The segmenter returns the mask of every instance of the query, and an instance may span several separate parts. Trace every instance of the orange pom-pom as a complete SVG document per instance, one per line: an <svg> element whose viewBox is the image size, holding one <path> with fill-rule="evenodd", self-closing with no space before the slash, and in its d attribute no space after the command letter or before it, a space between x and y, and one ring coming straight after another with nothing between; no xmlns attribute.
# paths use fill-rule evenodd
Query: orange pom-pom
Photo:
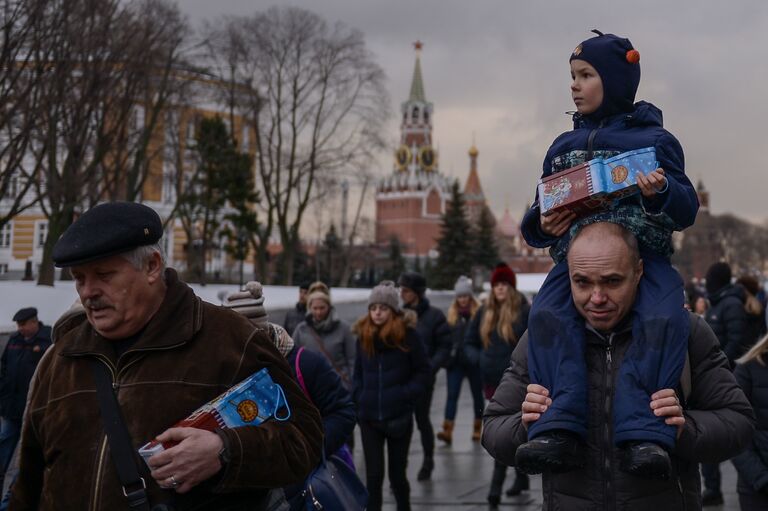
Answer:
<svg viewBox="0 0 768 511"><path fill-rule="evenodd" d="M634 64L635 64L639 63L640 59L640 55L638 51L634 49L633 49L626 51L626 59L629 63Z"/></svg>

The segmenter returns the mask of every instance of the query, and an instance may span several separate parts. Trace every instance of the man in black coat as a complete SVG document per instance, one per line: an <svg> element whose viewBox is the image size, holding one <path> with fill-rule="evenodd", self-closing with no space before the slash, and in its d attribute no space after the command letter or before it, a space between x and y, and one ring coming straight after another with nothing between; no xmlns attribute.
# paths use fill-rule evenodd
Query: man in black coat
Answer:
<svg viewBox="0 0 768 511"><path fill-rule="evenodd" d="M435 437L430 418L430 410L436 375L440 368L445 366L449 360L452 346L451 330L442 311L430 305L429 300L424 296L426 289L426 280L422 275L416 272L406 272L400 275L398 282L401 298L405 308L415 311L418 317L416 330L425 346L426 352L430 359L432 370L432 379L427 391L417 406L415 412L416 423L420 433L424 457L421 469L418 474L418 481L428 480L434 467L433 452L434 454Z"/></svg>
<svg viewBox="0 0 768 511"><path fill-rule="evenodd" d="M30 307L19 310L12 318L17 325L17 331L8 341L0 361L0 462L0 488L2 488L4 478L20 435L23 414L30 382L38 363L46 350L51 344L51 328L42 324L37 317L37 309Z"/></svg>
<svg viewBox="0 0 768 511"><path fill-rule="evenodd" d="M569 510L662 509L666 511L693 511L701 508L699 463L724 461L739 453L751 442L754 428L754 416L749 403L736 381L712 331L700 317L690 314L691 327L688 342L688 364L675 388L650 389L646 405L662 421L675 430L675 446L669 453L671 464L666 479L636 472L634 466L625 463L628 449L616 444L612 427L613 411L617 402L627 397L618 391L620 369L624 363L632 363L630 347L634 344L631 318L642 264L638 265L637 242L625 231L597 223L583 229L572 242L569 251L569 268L575 305L584 319L586 342L584 353L588 382L586 449L562 451L561 468L544 471L543 479L544 508ZM528 338L526 333L518 342L501 382L484 413L482 444L494 458L503 463L514 465L519 447L528 441L527 426L541 417L552 404L548 389L530 382L528 367ZM652 448L638 453L653 453Z"/></svg>
<svg viewBox="0 0 768 511"><path fill-rule="evenodd" d="M706 289L710 305L705 316L706 321L717 337L721 348L727 357L732 368L735 364L735 360L748 350L749 344L747 337L747 314L745 308L745 294L744 289L737 285L731 283L732 275L730 266L724 262L717 262L710 266L706 275ZM723 499L721 488L721 476L718 463L702 463L702 472L705 488L702 495L702 504L706 506L723 504Z"/></svg>
<svg viewBox="0 0 768 511"><path fill-rule="evenodd" d="M302 282L299 287L299 296L298 301L293 309L290 309L286 314L283 325L283 328L292 336L297 325L306 320L307 306L307 296L310 283L308 282Z"/></svg>

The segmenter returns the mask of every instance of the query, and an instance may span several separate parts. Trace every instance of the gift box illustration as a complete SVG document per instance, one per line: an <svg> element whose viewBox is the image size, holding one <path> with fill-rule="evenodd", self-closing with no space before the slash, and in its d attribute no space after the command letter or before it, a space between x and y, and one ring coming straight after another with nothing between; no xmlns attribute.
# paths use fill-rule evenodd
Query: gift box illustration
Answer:
<svg viewBox="0 0 768 511"><path fill-rule="evenodd" d="M263 368L196 410L186 418L176 423L171 427L192 427L212 431L219 429L253 425L258 425L269 419L283 421L290 418L290 410L282 388L272 380L267 368ZM160 443L154 439L137 450L146 463L154 455L176 444L169 442Z"/></svg>
<svg viewBox="0 0 768 511"><path fill-rule="evenodd" d="M539 180L538 191L541 213L545 216L564 210L571 211L581 216L595 210L610 208L615 201L639 192L636 179L638 173L646 175L658 168L654 147L648 147L622 153L607 159L597 158Z"/></svg>

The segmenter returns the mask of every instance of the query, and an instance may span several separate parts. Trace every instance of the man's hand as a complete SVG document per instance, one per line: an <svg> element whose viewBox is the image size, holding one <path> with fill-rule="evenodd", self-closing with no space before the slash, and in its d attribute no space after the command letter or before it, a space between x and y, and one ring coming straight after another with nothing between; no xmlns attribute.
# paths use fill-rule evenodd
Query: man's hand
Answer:
<svg viewBox="0 0 768 511"><path fill-rule="evenodd" d="M529 424L538 420L552 402L552 400L548 397L549 391L541 385L535 384L529 384L527 387L527 392L525 400L522 404L522 423L527 431Z"/></svg>
<svg viewBox="0 0 768 511"><path fill-rule="evenodd" d="M665 189L668 185L663 168L658 168L646 176L641 173L636 174L637 183L643 196L649 199L653 198L658 193Z"/></svg>
<svg viewBox="0 0 768 511"><path fill-rule="evenodd" d="M218 455L223 446L222 440L216 433L195 428L170 428L156 438L161 442L179 442L179 444L153 456L149 459L149 464L152 469L151 474L161 487L175 490L179 493L186 493L198 484L216 474L222 468Z"/></svg>
<svg viewBox="0 0 768 511"><path fill-rule="evenodd" d="M685 424L685 418L683 414L683 409L674 389L663 389L651 395L651 401L650 406L656 416L661 417L667 417L664 422L669 425L673 425L677 426L677 438L679 439Z"/></svg>
<svg viewBox="0 0 768 511"><path fill-rule="evenodd" d="M540 216L541 229L544 234L554 237L560 237L570 228L571 224L576 217L575 213L565 210L563 210L547 216L541 215Z"/></svg>

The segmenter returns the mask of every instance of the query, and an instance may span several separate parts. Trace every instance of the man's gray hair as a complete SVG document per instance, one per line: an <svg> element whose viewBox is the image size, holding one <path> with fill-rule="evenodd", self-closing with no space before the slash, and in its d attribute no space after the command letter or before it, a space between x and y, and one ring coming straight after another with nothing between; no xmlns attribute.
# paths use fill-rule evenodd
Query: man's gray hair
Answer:
<svg viewBox="0 0 768 511"><path fill-rule="evenodd" d="M162 243L162 239L156 243L150 245L146 245L135 248L120 255L135 267L136 269L141 270L144 266L147 260L156 252L160 255L161 263L164 270L166 261Z"/></svg>

